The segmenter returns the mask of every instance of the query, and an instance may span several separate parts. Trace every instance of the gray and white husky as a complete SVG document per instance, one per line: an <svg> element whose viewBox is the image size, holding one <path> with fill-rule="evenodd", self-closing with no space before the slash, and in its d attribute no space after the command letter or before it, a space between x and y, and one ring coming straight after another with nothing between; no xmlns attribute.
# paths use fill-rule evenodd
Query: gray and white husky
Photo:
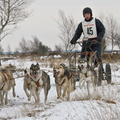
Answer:
<svg viewBox="0 0 120 120"><path fill-rule="evenodd" d="M88 97L90 99L91 99L90 90L90 84L91 82L94 88L94 91L96 91L97 79L97 75L95 71L87 62L87 58L85 57L86 58L81 58L79 61L78 66L80 75L79 73L79 87L81 90L84 85L86 81L87 83Z"/></svg>
<svg viewBox="0 0 120 120"><path fill-rule="evenodd" d="M29 99L30 101L32 94L34 97L36 102L39 103L40 101L40 93L42 89L44 89L45 101L46 103L47 99L48 93L50 89L51 85L50 87L50 78L48 74L42 70L41 71L38 63L36 65L32 64L30 68L30 73L31 83L31 87Z"/></svg>

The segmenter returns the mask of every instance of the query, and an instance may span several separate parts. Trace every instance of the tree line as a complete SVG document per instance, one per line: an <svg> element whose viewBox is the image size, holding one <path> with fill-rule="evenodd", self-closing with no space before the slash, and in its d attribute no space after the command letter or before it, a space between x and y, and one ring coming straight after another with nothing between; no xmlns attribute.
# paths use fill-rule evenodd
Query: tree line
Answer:
<svg viewBox="0 0 120 120"><path fill-rule="evenodd" d="M36 53L48 53L46 52L51 51L51 48L45 45L35 36L34 37L33 35L32 40L27 40L24 38L23 37L19 43L19 46L17 48L16 47L14 51L12 51L10 45L8 45L6 53L7 51L8 53L8 54L12 52L19 53L29 53L27 52ZM1 44L0 45L0 53L3 53L4 51L4 50Z"/></svg>

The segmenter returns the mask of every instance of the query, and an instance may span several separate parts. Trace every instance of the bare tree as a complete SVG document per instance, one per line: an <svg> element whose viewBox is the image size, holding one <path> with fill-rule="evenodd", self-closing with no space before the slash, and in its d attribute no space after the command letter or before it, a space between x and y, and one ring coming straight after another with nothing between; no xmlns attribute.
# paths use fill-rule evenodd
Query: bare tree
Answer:
<svg viewBox="0 0 120 120"><path fill-rule="evenodd" d="M5 37L10 34L18 28L17 25L19 23L24 20L30 16L31 12L28 12L27 7L28 9L28 6L35 0L0 0L0 41Z"/></svg>
<svg viewBox="0 0 120 120"><path fill-rule="evenodd" d="M22 37L22 41L19 42L19 50L22 52L28 52L29 50L29 45L27 41L23 38Z"/></svg>
<svg viewBox="0 0 120 120"><path fill-rule="evenodd" d="M108 14L106 18L106 38L108 43L111 43L112 47L112 52L114 47L116 45L116 41L118 37L118 24L116 20L115 19L112 14Z"/></svg>
<svg viewBox="0 0 120 120"><path fill-rule="evenodd" d="M106 32L101 42L102 46L101 44L101 54L104 54L105 49L107 48L108 44L106 40L107 40L106 36ZM105 22L106 18L105 20L105 14L104 13L100 13L98 17L101 22L102 22L105 27L106 25L106 20Z"/></svg>
<svg viewBox="0 0 120 120"><path fill-rule="evenodd" d="M32 52L39 52L39 48L40 40L35 36L33 36L33 40L30 40L29 44L30 43L29 51L30 50Z"/></svg>
<svg viewBox="0 0 120 120"><path fill-rule="evenodd" d="M120 34L119 34L116 39L116 44L120 50Z"/></svg>
<svg viewBox="0 0 120 120"><path fill-rule="evenodd" d="M14 51L16 54L19 53L19 48L16 47Z"/></svg>
<svg viewBox="0 0 120 120"><path fill-rule="evenodd" d="M66 17L65 13L61 10L59 10L59 20L56 21L60 30L60 34L59 37L62 41L62 45L66 53L68 53L68 51L71 52L75 47L76 46L71 46L70 43L70 41L74 34L75 33L76 25L72 16L70 16Z"/></svg>
<svg viewBox="0 0 120 120"><path fill-rule="evenodd" d="M62 47L59 43L59 45L55 45L54 51L61 52L62 51Z"/></svg>

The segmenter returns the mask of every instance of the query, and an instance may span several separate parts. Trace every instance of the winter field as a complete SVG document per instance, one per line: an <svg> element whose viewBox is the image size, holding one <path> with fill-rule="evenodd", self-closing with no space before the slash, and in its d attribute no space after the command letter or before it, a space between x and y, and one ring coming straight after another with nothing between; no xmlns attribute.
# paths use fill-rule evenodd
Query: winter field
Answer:
<svg viewBox="0 0 120 120"><path fill-rule="evenodd" d="M2 67L12 65L16 67L16 72L14 72L14 76L16 83L15 89L16 93L16 97L14 99L12 93L12 89L8 94L8 104L6 105L0 106L0 120L116 120L120 119L120 63L119 61L110 63L112 72L112 83L108 85L106 81L102 81L102 86L98 87L97 88L97 93L95 96L93 93L93 87L91 84L91 94L93 95L93 99L88 101L87 96L87 89L86 85L81 89L79 89L78 81L76 84L76 90L70 94L70 101L65 101L58 99L57 98L55 83L52 71L53 64L62 63L66 63L64 64L68 65L68 59L63 59L58 55L59 56L54 56L53 58L45 56L43 57L44 56L39 57L37 56L33 58L32 57L20 58L17 56L13 58L15 59L4 61L2 61ZM48 94L47 104L44 104L44 93L43 89L40 95L40 104L35 104L33 97L31 101L27 101L27 97L23 89L23 77L19 77L24 75L24 74L23 70L30 67L32 63L36 64L37 62L39 63L41 70L43 70L47 72L50 76L51 82L51 88Z"/></svg>

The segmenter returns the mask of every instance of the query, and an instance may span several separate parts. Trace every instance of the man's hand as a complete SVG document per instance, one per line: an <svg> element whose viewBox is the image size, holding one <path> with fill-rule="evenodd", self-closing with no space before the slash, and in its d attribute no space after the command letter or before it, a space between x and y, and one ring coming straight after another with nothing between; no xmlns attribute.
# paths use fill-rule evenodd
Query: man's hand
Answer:
<svg viewBox="0 0 120 120"><path fill-rule="evenodd" d="M71 44L75 44L76 42L75 38L74 40L73 38L70 42Z"/></svg>
<svg viewBox="0 0 120 120"><path fill-rule="evenodd" d="M96 44L98 41L96 40L92 40L92 44Z"/></svg>

